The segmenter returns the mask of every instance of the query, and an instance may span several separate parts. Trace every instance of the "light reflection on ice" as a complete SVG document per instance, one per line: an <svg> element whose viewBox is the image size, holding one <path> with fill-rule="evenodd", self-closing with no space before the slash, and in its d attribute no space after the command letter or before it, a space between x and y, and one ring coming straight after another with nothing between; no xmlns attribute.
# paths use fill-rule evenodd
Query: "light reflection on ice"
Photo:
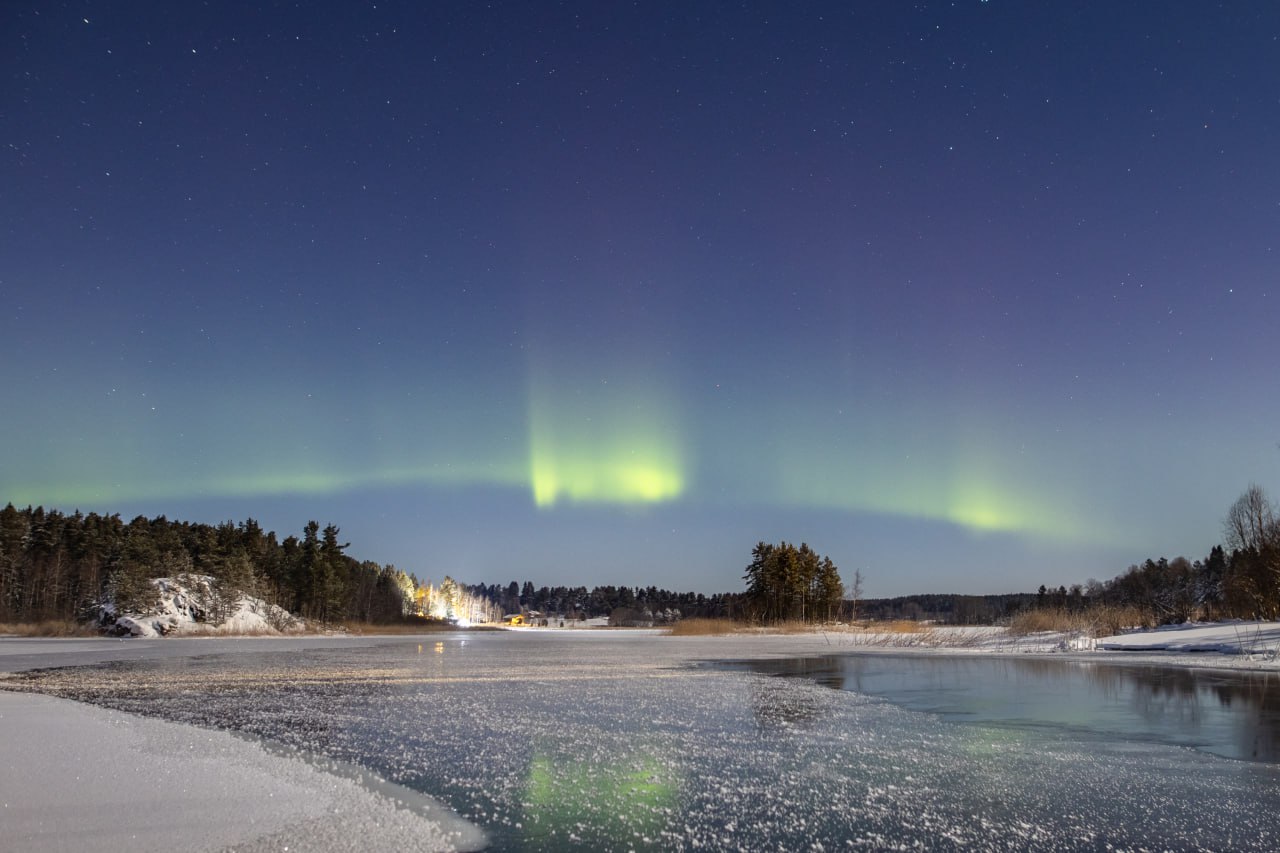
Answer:
<svg viewBox="0 0 1280 853"><path fill-rule="evenodd" d="M440 798L466 818L488 829L495 849L781 849L908 846L986 849L1137 847L1185 849L1273 849L1280 822L1280 772L1276 767L1223 760L1188 750L1098 736L1081 739L1052 730L953 724L854 692L832 691L810 681L691 666L696 659L739 657L738 641L639 637L621 641L492 634L408 642L381 647L159 661L43 673L19 680L30 687L147 714L243 731L369 768L387 779Z"/></svg>

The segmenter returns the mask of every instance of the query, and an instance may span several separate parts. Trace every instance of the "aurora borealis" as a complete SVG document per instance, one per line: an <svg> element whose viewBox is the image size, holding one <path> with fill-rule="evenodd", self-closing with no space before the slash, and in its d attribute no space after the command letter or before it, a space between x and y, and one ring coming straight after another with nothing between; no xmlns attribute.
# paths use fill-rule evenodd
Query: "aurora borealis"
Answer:
<svg viewBox="0 0 1280 853"><path fill-rule="evenodd" d="M340 525L353 553L431 578L735 590L755 541L808 541L848 573L862 568L870 595L1011 591L1109 577L1152 555L1202 557L1218 540L1224 511L1250 481L1280 493L1277 276L1280 272L1280 9L1271 3L1037 4L959 0L953 4L418 3L19 5L4 24L0 281L0 502L209 521L252 517L285 535L312 518Z"/></svg>

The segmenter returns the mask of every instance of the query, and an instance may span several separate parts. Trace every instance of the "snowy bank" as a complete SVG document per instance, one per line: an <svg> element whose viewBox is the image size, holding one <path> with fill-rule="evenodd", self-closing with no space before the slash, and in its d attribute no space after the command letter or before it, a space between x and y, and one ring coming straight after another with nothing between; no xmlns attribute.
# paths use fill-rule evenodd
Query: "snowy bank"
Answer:
<svg viewBox="0 0 1280 853"><path fill-rule="evenodd" d="M1110 659L1175 666L1265 670L1280 669L1280 622L1230 622L1175 625L1095 639L1075 633L1055 632L1015 634L1002 627L929 626L910 631L877 630L876 626L855 630L844 628L819 634L830 646L867 653L882 652L925 654L999 654L1003 655L1062 654L1088 660Z"/></svg>
<svg viewBox="0 0 1280 853"><path fill-rule="evenodd" d="M299 849L364 851L370 849L433 850L478 849L485 843L483 834L430 799L399 788L393 799L353 780L324 772L299 759L270 754L256 743L222 732L191 727L45 696L0 692L0 728L22 736L0 738L0 812L4 817L4 848L9 851L147 850L194 851L229 849L256 851Z"/></svg>
<svg viewBox="0 0 1280 853"><path fill-rule="evenodd" d="M1280 622L1234 622L1230 623L1193 623L1166 626L1150 631L1137 632L1098 639L1096 648L1109 651L1157 651L1187 653L1216 653L1232 655L1253 656L1275 659L1280 648Z"/></svg>

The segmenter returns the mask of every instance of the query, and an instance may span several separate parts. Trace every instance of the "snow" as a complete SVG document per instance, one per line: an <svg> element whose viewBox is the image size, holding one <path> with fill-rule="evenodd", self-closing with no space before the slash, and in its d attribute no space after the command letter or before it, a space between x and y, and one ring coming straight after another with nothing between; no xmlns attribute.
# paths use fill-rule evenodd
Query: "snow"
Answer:
<svg viewBox="0 0 1280 853"><path fill-rule="evenodd" d="M1280 671L1280 622L1230 622L1222 623L1190 623L1097 638L1059 632L1015 635L1000 627L932 626L913 633L878 632L874 626L864 631L834 631L823 634L831 646L869 652L877 651L940 654L1063 655L1096 662L1105 660L1150 663L1184 667Z"/></svg>
<svg viewBox="0 0 1280 853"><path fill-rule="evenodd" d="M446 823L423 815L440 813L439 806L402 788L400 803L348 779L318 769L301 760L270 754L256 743L233 735L134 715L45 696L0 692L0 764L0 806L6 851L77 851L89 849L196 851L229 848L256 851L299 849L361 851L371 849L440 850L482 847L483 835L473 827L454 818Z"/></svg>
<svg viewBox="0 0 1280 853"><path fill-rule="evenodd" d="M107 601L101 607L101 621L106 632L118 636L149 637L198 634L274 634L296 632L305 630L305 623L282 608L251 596L241 594L226 599L218 590L212 577L200 575L181 575L176 578L159 578L149 581L157 590L158 602L155 608L145 613L120 613L113 602Z"/></svg>
<svg viewBox="0 0 1280 853"><path fill-rule="evenodd" d="M1280 645L1280 622L1233 622L1229 623L1193 623L1165 626L1153 631L1135 632L1118 636L1102 638L1097 641L1097 649L1109 651L1154 651L1192 653L1216 652L1225 655L1237 655L1251 660L1276 661Z"/></svg>

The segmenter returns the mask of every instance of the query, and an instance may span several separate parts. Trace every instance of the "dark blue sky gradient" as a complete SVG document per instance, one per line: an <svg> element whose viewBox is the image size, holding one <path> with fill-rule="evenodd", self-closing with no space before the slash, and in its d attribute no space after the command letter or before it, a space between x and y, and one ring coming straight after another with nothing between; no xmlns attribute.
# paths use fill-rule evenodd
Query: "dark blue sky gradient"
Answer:
<svg viewBox="0 0 1280 853"><path fill-rule="evenodd" d="M0 501L217 522L251 516L286 535L312 518L341 525L353 553L437 579L634 584L731 591L756 540L806 540L849 574L861 567L871 596L926 591L997 592L1108 577L1149 556L1208 553L1228 505L1252 480L1276 490L1280 474L1276 283L1280 265L1280 8L1272 3L957 3L952 4L244 3L31 4L13 7L2 26L0 226Z"/></svg>

